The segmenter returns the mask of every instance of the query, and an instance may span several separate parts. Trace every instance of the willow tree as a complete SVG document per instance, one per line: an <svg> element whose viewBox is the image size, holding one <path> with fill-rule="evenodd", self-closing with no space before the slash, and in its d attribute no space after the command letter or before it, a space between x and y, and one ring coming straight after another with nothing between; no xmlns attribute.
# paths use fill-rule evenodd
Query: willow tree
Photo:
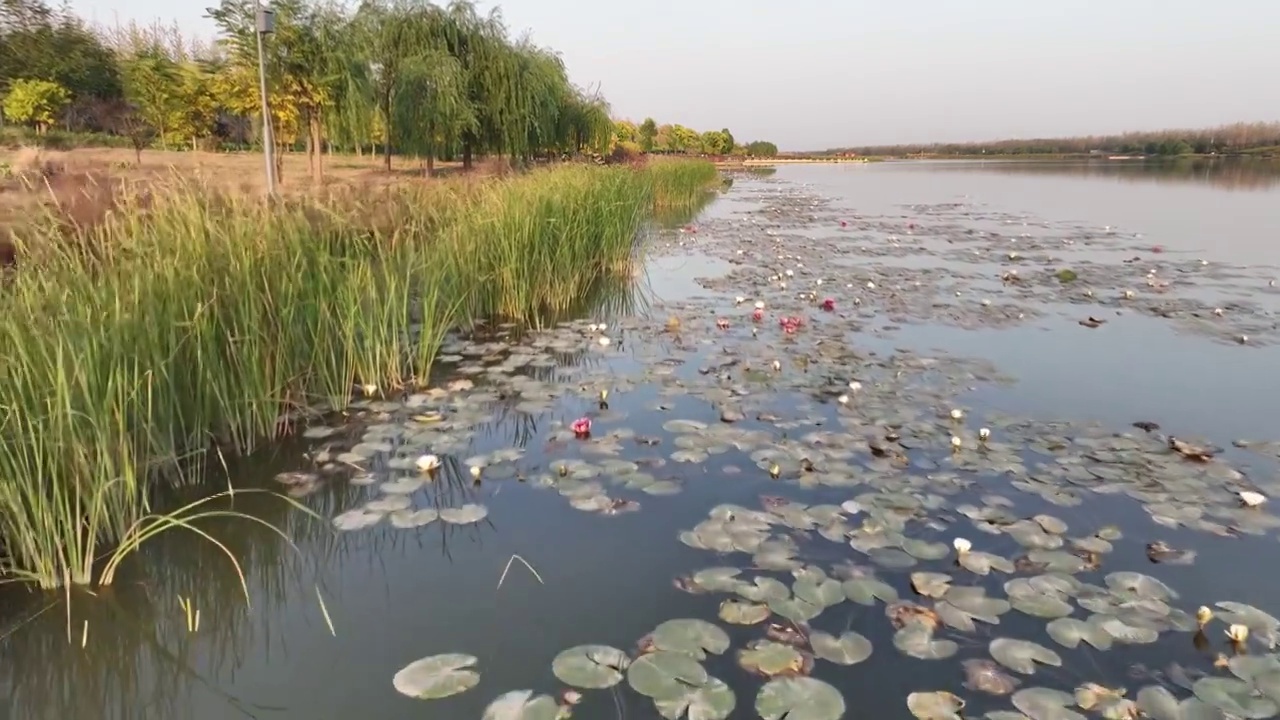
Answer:
<svg viewBox="0 0 1280 720"><path fill-rule="evenodd" d="M400 130L399 149L425 158L424 173L429 177L434 174L434 160L443 149L452 150L460 141L464 133L474 130L476 121L471 105L466 101L464 76L460 64L446 51L439 49L414 55L403 64L391 104L392 125Z"/></svg>
<svg viewBox="0 0 1280 720"><path fill-rule="evenodd" d="M581 153L583 149L602 154L608 151L613 141L614 127L608 103L598 94L589 95L579 88L573 87L563 96L560 127L561 146L572 152Z"/></svg>

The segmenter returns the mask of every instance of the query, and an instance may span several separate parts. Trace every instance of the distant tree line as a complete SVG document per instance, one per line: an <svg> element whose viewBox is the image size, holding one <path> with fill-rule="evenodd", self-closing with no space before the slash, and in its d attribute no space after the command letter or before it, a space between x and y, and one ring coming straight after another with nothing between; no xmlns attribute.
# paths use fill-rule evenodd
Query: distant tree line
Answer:
<svg viewBox="0 0 1280 720"><path fill-rule="evenodd" d="M778 148L773 143L756 141L740 145L728 128L700 132L678 124L657 124L653 118L647 118L638 125L625 119L614 122L615 140L621 147L630 148L634 151L670 154L694 154L720 156L775 156Z"/></svg>
<svg viewBox="0 0 1280 720"><path fill-rule="evenodd" d="M1280 152L1280 122L1258 122L1254 123L1238 123L1211 128L1133 132L1115 135L1038 139L1012 139L984 142L887 145L844 148L828 150L821 154L837 154L853 152L857 154L899 156L924 154L929 155L979 155L1088 154L1093 153L1174 156L1194 154L1233 154L1266 149Z"/></svg>
<svg viewBox="0 0 1280 720"><path fill-rule="evenodd" d="M459 159L468 166L476 155L502 156L521 161L564 154L609 153L625 136L654 151L727 153L736 147L727 129L699 134L678 126L653 126L647 137L629 123L614 123L606 99L571 82L558 52L510 35L498 9L482 14L471 0L454 0L444 7L424 0L364 0L353 7L336 0L272 0L276 28L265 42L272 132L279 147L307 150L314 177L323 175L323 151L381 152L389 169L393 153L420 157L428 174L436 159ZM216 43L200 43L167 26L92 28L66 9L54 9L44 0L0 0L0 123L23 126L40 137L54 131L95 134L135 147L211 149L259 145L262 131L257 65L256 0L223 0L208 12L220 31Z"/></svg>

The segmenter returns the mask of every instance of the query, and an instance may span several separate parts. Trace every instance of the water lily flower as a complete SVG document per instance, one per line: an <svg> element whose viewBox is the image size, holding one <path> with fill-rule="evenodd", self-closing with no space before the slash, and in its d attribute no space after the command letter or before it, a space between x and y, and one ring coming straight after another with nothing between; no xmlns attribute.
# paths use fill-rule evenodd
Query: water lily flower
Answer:
<svg viewBox="0 0 1280 720"><path fill-rule="evenodd" d="M764 301L756 301L754 305L755 309L759 310L763 310L765 308L765 304Z"/></svg>
<svg viewBox="0 0 1280 720"><path fill-rule="evenodd" d="M981 303L984 307L992 305L991 304L991 300L987 299L982 299Z"/></svg>
<svg viewBox="0 0 1280 720"><path fill-rule="evenodd" d="M1199 628L1203 629L1212 619L1214 615L1211 609L1206 606L1200 606L1196 613L1196 620Z"/></svg>
<svg viewBox="0 0 1280 720"><path fill-rule="evenodd" d="M440 458L433 454L427 454L418 457L415 462L417 467L424 472L430 473L435 471L440 467L441 463Z"/></svg>
<svg viewBox="0 0 1280 720"><path fill-rule="evenodd" d="M769 469L769 473L771 477L775 479L779 477L781 472L780 466L775 462L770 465Z"/></svg>
<svg viewBox="0 0 1280 720"><path fill-rule="evenodd" d="M825 281L821 278L820 278L816 280L816 284L820 287L823 283Z"/></svg>
<svg viewBox="0 0 1280 720"><path fill-rule="evenodd" d="M1090 290L1085 290L1083 294L1087 297L1093 297L1093 292Z"/></svg>
<svg viewBox="0 0 1280 720"><path fill-rule="evenodd" d="M1241 344L1247 344L1249 341L1249 337L1246 335L1240 335L1237 341Z"/></svg>
<svg viewBox="0 0 1280 720"><path fill-rule="evenodd" d="M716 323L716 327L719 329L726 329L730 327L730 323L728 319L722 318L717 318Z"/></svg>
<svg viewBox="0 0 1280 720"><path fill-rule="evenodd" d="M752 337L757 337L758 333L758 329L753 327L752 330Z"/></svg>
<svg viewBox="0 0 1280 720"><path fill-rule="evenodd" d="M590 435L591 428L591 420L585 416L574 421L571 425L571 429L575 436L579 438L584 438Z"/></svg>
<svg viewBox="0 0 1280 720"><path fill-rule="evenodd" d="M598 338L598 344L604 347L608 347L611 343L611 339L607 336L602 336Z"/></svg>
<svg viewBox="0 0 1280 720"><path fill-rule="evenodd" d="M780 285L780 289L782 290L786 290L787 286L787 282L781 282Z"/></svg>
<svg viewBox="0 0 1280 720"><path fill-rule="evenodd" d="M960 438L956 436L951 436L951 444L953 451L958 451L962 448L963 442Z"/></svg>
<svg viewBox="0 0 1280 720"><path fill-rule="evenodd" d="M581 693L571 689L565 689L562 694L562 698L565 704L571 706L579 704L583 697Z"/></svg>
<svg viewBox="0 0 1280 720"><path fill-rule="evenodd" d="M1235 644L1242 644L1247 641L1249 634L1249 628L1242 624L1231 624L1226 632L1227 637Z"/></svg>
<svg viewBox="0 0 1280 720"><path fill-rule="evenodd" d="M752 317L753 321L758 322L762 320L764 316L764 310L758 306L752 313Z"/></svg>
<svg viewBox="0 0 1280 720"><path fill-rule="evenodd" d="M1215 308L1213 311L1213 315L1221 317L1224 313L1224 312L1223 308Z"/></svg>
<svg viewBox="0 0 1280 720"><path fill-rule="evenodd" d="M774 360L772 363L772 367L775 372L780 371L782 366L779 360Z"/></svg>
<svg viewBox="0 0 1280 720"><path fill-rule="evenodd" d="M843 220L840 220L839 223L840 227L847 227L847 221Z"/></svg>
<svg viewBox="0 0 1280 720"><path fill-rule="evenodd" d="M365 396L372 396L378 394L378 386L374 384L365 384L360 387Z"/></svg>
<svg viewBox="0 0 1280 720"><path fill-rule="evenodd" d="M1131 299L1135 297L1135 293L1130 290L1125 290L1122 296L1126 299Z"/></svg>
<svg viewBox="0 0 1280 720"><path fill-rule="evenodd" d="M958 408L955 408L950 411L950 417L954 420L961 420L964 416L964 411Z"/></svg>
<svg viewBox="0 0 1280 720"><path fill-rule="evenodd" d="M848 386L851 391L856 392L860 391L862 388L862 384L858 381L854 380L849 382Z"/></svg>
<svg viewBox="0 0 1280 720"><path fill-rule="evenodd" d="M958 537L953 540L953 546L959 555L963 555L967 553L971 550L972 544L968 539L962 537Z"/></svg>
<svg viewBox="0 0 1280 720"><path fill-rule="evenodd" d="M735 299L735 305L739 305L743 304L746 300L746 298L742 296L737 296Z"/></svg>
<svg viewBox="0 0 1280 720"><path fill-rule="evenodd" d="M594 323L587 325L588 332L594 333L599 330L599 326Z"/></svg>
<svg viewBox="0 0 1280 720"><path fill-rule="evenodd" d="M794 273L792 269L787 269L784 274L788 277L793 277Z"/></svg>
<svg viewBox="0 0 1280 720"><path fill-rule="evenodd" d="M849 401L849 397L845 394L841 394L837 399L838 402L843 405L847 405Z"/></svg>
<svg viewBox="0 0 1280 720"><path fill-rule="evenodd" d="M984 427L980 429L978 434L979 438L982 442L986 442L990 438L991 432L989 428Z"/></svg>
<svg viewBox="0 0 1280 720"><path fill-rule="evenodd" d="M1247 507L1257 507L1267 502L1267 497L1260 493L1253 491L1240 491L1238 494L1243 505Z"/></svg>
<svg viewBox="0 0 1280 720"><path fill-rule="evenodd" d="M825 298L821 304L822 309L829 312L834 311L835 307L835 303L834 299L830 298Z"/></svg>
<svg viewBox="0 0 1280 720"><path fill-rule="evenodd" d="M478 481L481 477L482 472L482 468L478 465L473 465L469 467L469 472L472 478Z"/></svg>
<svg viewBox="0 0 1280 720"><path fill-rule="evenodd" d="M609 394L609 389L602 389L599 393L599 398L600 402L606 402Z"/></svg>
<svg viewBox="0 0 1280 720"><path fill-rule="evenodd" d="M1016 260L1020 257L1018 253L1016 252L1010 252L1007 256L1009 260Z"/></svg>
<svg viewBox="0 0 1280 720"><path fill-rule="evenodd" d="M597 325L597 329L601 332L602 332L606 331L608 326L604 323L601 323Z"/></svg>
<svg viewBox="0 0 1280 720"><path fill-rule="evenodd" d="M869 289L875 289L876 286L875 286L874 282L870 281L869 280L865 286Z"/></svg>

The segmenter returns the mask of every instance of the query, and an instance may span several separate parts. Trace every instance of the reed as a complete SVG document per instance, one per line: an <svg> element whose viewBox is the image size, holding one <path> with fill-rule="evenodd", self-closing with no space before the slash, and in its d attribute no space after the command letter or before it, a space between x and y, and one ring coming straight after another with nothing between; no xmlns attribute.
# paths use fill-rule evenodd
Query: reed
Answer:
<svg viewBox="0 0 1280 720"><path fill-rule="evenodd" d="M630 273L641 229L654 210L701 197L717 175L710 163L655 162L642 169L564 167L496 181L443 183L266 204L256 199L218 194L182 181L145 193L119 189L96 224L69 228L58 216L34 218L13 232L23 264L0 283L0 459L0 573L48 588L110 581L101 571L104 555L137 547L130 539L145 518L156 518L149 497L153 481L186 481L201 465L192 456L210 448L241 453L287 429L282 419L299 408L342 408L361 385L374 393L414 384L427 375L446 332L479 320L495 318L535 324L568 308L604 278Z"/></svg>

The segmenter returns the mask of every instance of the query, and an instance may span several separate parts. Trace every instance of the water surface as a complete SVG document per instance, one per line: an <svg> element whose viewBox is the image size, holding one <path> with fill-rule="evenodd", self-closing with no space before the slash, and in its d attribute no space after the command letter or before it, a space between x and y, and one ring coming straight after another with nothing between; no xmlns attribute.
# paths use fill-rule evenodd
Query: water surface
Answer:
<svg viewBox="0 0 1280 720"><path fill-rule="evenodd" d="M555 336L586 338L555 367L526 367L518 372L564 390L539 413L522 413L518 397L489 397L482 412L460 400L457 408L484 416L433 484L415 494L415 505L484 503L489 515L477 524L334 532L327 520L378 496L378 486L353 485L340 473L304 499L319 521L266 496L240 496L234 505L281 528L296 548L261 526L230 520L208 526L242 564L249 603L227 557L192 534L167 534L138 554L116 586L96 596L38 597L10 587L4 599L2 718L477 719L491 699L511 689L561 692L550 662L563 649L590 642L630 650L659 623L675 618L715 619L724 594L689 595L672 580L712 565L750 565L750 555L716 555L676 539L723 502L759 509L762 495L836 505L867 492L889 493L896 474L859 444L853 451L867 485L813 482L814 473L788 472L777 481L746 453L733 448L698 462L675 462L679 437L662 426L677 417L719 427L722 407L750 407L735 430L758 430L779 443L813 444L815 433L880 431L897 416L938 430L937 442L911 448L901 491L921 497L946 495L946 506L907 535L945 543L962 533L980 549L1011 558L1027 552L1006 535L983 536L954 508L993 493L1009 499L1017 516L1051 513L1081 537L1113 524L1125 532L1098 570L1075 573L1081 581L1101 585L1107 572L1132 569L1153 574L1181 593L1178 610L1230 599L1280 613L1280 578L1256 570L1274 560L1275 530L1228 538L1151 522L1160 487L1085 496L1081 505L1060 506L1009 485L1013 476L955 459L945 446L952 431L970 443L982 423L1024 440L1009 416L1066 422L1064 437L1136 432L1134 420L1225 447L1216 460L1242 470L1250 486L1280 492L1272 456L1231 448L1234 439L1274 440L1280 417L1275 401L1274 291L1266 267L1280 264L1280 184L1211 165L1183 175L1132 164L1113 172L1079 164L889 163L852 166L785 166L769 177L744 175L697 219L667 220L634 297L586 311L603 332L574 325ZM1104 651L1061 648L1045 634L1045 620L1014 611L972 633L950 632L960 651L944 661L906 658L895 647L884 607L842 602L811 621L815 630L862 633L875 647L870 659L848 668L817 659L811 674L841 690L852 718L908 718L907 693L945 689L967 698L967 716L1010 707L1009 700L964 689L960 659L985 657L992 637L1027 638L1059 652L1065 662L1021 681L1070 691L1084 681L1134 689L1151 681L1137 671L1176 663L1208 674L1224 643L1219 623L1205 652L1184 632L1162 632L1159 642ZM1019 291L998 278L1011 267L1027 278L1047 267L1121 267L1119 258L1146 244L1165 250L1142 255L1165 276L1205 258L1215 275L1200 276L1194 296L1234 287L1254 337L1246 344L1128 306L1098 280L1096 300L1049 284ZM609 495L639 501L639 511L610 516L574 509L556 489L559 463L610 459L563 435L565 425L583 415L595 417L593 444L619 429L662 440L656 447L621 439L618 458L662 460L644 471L678 484L679 493L652 495L606 484ZM390 679L410 661L451 651L479 658L480 684L456 697L426 702L397 694ZM233 464L229 476L235 486L277 488L276 473L314 468L307 454L351 443L332 438L291 442ZM763 630L723 624L733 648L705 665L736 692L735 718L750 718L761 681L737 667L732 656ZM658 718L653 705L622 682L615 690L588 690L576 717ZM943 571L1001 598L1007 575L968 575L949 557L876 573L912 601L908 572ZM866 554L808 531L779 527L778 534L796 538L801 563L872 565ZM455 340L442 371L465 370L479 389L505 353ZM515 446L525 451L504 473L473 483L462 460ZM1200 554L1190 566L1153 565L1142 546L1155 538ZM840 406L835 397L855 377L867 386L868 407ZM1245 486L1215 477L1190 481L1217 499ZM799 289L834 297L838 309L831 316L794 297ZM1030 246L1025 263L1012 263L992 234ZM751 339L750 300L767 297L770 315ZM778 313L811 317L794 339L777 329ZM1052 263L1035 242L1058 243L1079 243ZM804 333L825 333L843 349L825 355ZM199 627L190 633L180 598L200 611ZM738 365L720 367L727 346L743 348ZM957 358L918 372L914 357ZM1077 320L1105 313L1107 324L1087 330ZM1007 303L1011 309L1000 323L981 314ZM966 409L960 426L947 425L948 407ZM716 282L739 271L756 285ZM951 496L939 477L964 477ZM597 407L601 388L610 390L608 411ZM911 299L936 287L933 300ZM193 487L171 502L199 496Z"/></svg>

